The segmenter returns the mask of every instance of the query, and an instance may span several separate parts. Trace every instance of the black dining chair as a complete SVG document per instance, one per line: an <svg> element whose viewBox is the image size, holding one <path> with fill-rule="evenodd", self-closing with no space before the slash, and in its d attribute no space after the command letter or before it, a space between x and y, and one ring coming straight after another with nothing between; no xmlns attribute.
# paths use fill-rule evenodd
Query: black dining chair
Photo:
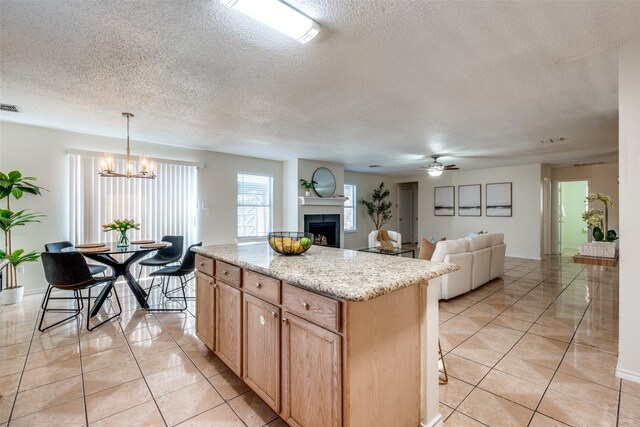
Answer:
<svg viewBox="0 0 640 427"><path fill-rule="evenodd" d="M167 235L162 237L161 241L170 243L172 244L157 251L156 254L139 262L140 267L138 277L139 282L143 267L165 267L169 264L180 261L182 254L184 242L184 237L182 236Z"/></svg>
<svg viewBox="0 0 640 427"><path fill-rule="evenodd" d="M152 281L151 285L147 290L147 301L155 284L155 277L163 278L167 278L167 284L163 279L157 286L162 286L162 294L168 299L177 299L171 295L176 292L181 291L184 304L183 308L169 309L165 308L161 309L156 309L150 308L150 311L184 311L187 307L187 299L185 291L185 285L196 276L193 276L187 279L187 276L195 272L195 254L191 249L202 246L202 242L190 245L179 265L169 266L162 268L151 273ZM169 291L168 287L172 277L177 277L180 281L180 286Z"/></svg>
<svg viewBox="0 0 640 427"><path fill-rule="evenodd" d="M42 252L41 258L44 269L45 277L50 286L57 289L73 291L75 302L75 309L69 310L73 315L59 321L44 328L42 326L49 302L49 298L46 299L39 326L39 331L44 331L63 322L76 318L81 312L83 306L80 291L87 290L87 330L91 331L103 324L115 318L121 314L122 310L116 289L114 285L115 277L111 276L94 277L83 255L79 252ZM115 296L119 310L116 314L90 328L91 306L91 288L102 284L108 285L102 291L103 295L108 292Z"/></svg>
<svg viewBox="0 0 640 427"><path fill-rule="evenodd" d="M45 244L45 248L46 252L62 252L63 249L75 246L69 241L61 241L57 242L49 243ZM92 275L96 275L101 274L106 275L106 271L108 267L104 265L94 264L88 264L88 266ZM45 305L48 299L75 299L75 297L52 297L50 296L52 289L51 285L48 285L41 306L44 311ZM61 309L48 309L51 311L65 311L67 310ZM80 308L81 310L83 307L82 298L80 301L82 304ZM77 291L79 292L81 298L81 291Z"/></svg>

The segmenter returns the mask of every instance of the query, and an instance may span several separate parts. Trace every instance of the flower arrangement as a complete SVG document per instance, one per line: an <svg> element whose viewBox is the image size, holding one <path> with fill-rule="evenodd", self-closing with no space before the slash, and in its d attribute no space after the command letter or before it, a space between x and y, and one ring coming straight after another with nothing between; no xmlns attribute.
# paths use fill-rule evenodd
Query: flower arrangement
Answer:
<svg viewBox="0 0 640 427"><path fill-rule="evenodd" d="M608 195L601 193L591 193L585 198L589 202L600 201L604 206L604 210L594 209L589 209L582 214L582 218L587 224L589 228L593 228L592 234L595 241L615 241L618 237L615 230L607 230L608 220L608 207L614 205L613 201Z"/></svg>
<svg viewBox="0 0 640 427"><path fill-rule="evenodd" d="M131 220L126 219L122 220L116 219L111 223L102 225L104 232L114 231L118 231L120 233L117 242L118 246L127 246L129 242L127 231L131 229L140 230L140 224L135 222L132 218Z"/></svg>

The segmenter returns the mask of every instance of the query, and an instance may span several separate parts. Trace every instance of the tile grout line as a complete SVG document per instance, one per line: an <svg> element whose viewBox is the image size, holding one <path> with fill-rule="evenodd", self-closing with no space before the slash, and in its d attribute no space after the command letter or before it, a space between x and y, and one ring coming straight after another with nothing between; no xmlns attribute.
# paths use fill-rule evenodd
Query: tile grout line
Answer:
<svg viewBox="0 0 640 427"><path fill-rule="evenodd" d="M29 345L25 356L25 360L21 371L19 381L16 390L13 403L7 421L7 427L9 427L11 423L15 407L20 390L20 386L24 375L27 362L31 349L35 335L35 332L37 328L38 320L41 314L40 313L42 309L41 304L35 319L30 341L29 340ZM44 312L42 314L44 317Z"/></svg>
<svg viewBox="0 0 640 427"><path fill-rule="evenodd" d="M543 312L537 317L535 321L531 322L532 324L516 342L511 347L508 352L503 355L498 362L491 367L490 369L482 378L478 383L478 385L473 385L472 389L462 400L456 407L453 412L455 412L475 389L479 388L484 391L504 399L515 404L527 409L532 410L518 403L504 397L483 389L484 388L479 387L480 382L485 378L506 355L510 351L515 347L536 323L536 322L548 309L569 287L576 279L580 273L585 269L583 267L575 273L575 275L571 281L567 286L563 287L562 291L557 295L553 302L551 302ZM516 300L507 308L500 312L496 317L496 318L518 302L527 295L543 283L550 276L549 274L546 278L541 280L535 287L531 289ZM471 306L466 308L465 310L457 314L453 318L446 320L448 321L454 318L463 313L477 304L483 301L501 290L497 290L481 300L478 301ZM472 337L482 330L486 325L484 326L451 350L452 351L459 346L466 342ZM540 402L539 401L535 410L533 410L532 416L528 423L530 424L536 412ZM519 278L522 278L541 267L531 270ZM517 281L519 279L517 279L507 285L501 289L506 288ZM583 318L589 305L585 309L582 318ZM563 266L570 263L569 261L562 264ZM546 392L546 388L545 391L542 395L540 401ZM569 347L570 343L565 351L565 355ZM461 357L467 360L471 360L460 356L456 355L456 356ZM577 327L573 334L576 335ZM458 379L470 385L466 381ZM447 419L454 413L452 412ZM462 413L466 416L470 416L469 415ZM472 360L472 362L479 363ZM473 419L479 422L479 421L471 417ZM516 269L515 267L510 270ZM486 324L492 323L491 321ZM547 336L542 338L548 338ZM480 365L487 366L482 364ZM537 336L539 335L533 334ZM499 368L498 371L503 372L499 370ZM557 367L556 370L557 373ZM555 371L554 374L555 377Z"/></svg>

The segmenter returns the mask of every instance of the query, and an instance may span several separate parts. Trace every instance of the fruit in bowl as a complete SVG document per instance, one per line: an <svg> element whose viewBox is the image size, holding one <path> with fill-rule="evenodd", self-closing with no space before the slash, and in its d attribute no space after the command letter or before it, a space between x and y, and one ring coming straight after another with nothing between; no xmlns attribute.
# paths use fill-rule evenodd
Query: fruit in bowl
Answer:
<svg viewBox="0 0 640 427"><path fill-rule="evenodd" d="M302 232L273 232L268 234L268 239L270 247L277 252L284 255L298 255L304 253L312 246L313 238L313 234Z"/></svg>

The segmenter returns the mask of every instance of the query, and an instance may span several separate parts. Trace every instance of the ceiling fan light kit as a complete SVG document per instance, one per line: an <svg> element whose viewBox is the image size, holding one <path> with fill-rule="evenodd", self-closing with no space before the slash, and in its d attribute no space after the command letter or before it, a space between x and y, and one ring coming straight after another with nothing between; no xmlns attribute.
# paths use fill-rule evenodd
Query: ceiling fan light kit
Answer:
<svg viewBox="0 0 640 427"><path fill-rule="evenodd" d="M447 165L443 165L442 163L438 162L438 158L442 156L439 155L431 155L431 157L434 161L426 168L427 173L431 176L435 177L439 176L446 170L460 170L455 164Z"/></svg>

